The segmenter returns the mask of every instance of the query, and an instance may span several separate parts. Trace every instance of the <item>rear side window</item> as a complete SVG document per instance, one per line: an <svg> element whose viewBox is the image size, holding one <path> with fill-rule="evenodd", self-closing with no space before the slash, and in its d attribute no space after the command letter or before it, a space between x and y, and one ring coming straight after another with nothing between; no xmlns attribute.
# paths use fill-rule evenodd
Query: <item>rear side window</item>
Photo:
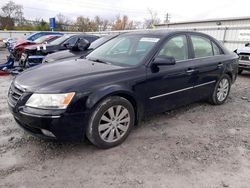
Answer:
<svg viewBox="0 0 250 188"><path fill-rule="evenodd" d="M211 43L212 42L208 39L203 37L197 36L191 36L191 40L193 45L195 58L197 58L213 56L213 49Z"/></svg>
<svg viewBox="0 0 250 188"><path fill-rule="evenodd" d="M188 59L188 48L186 36L182 35L184 36L179 36L171 38L171 39L166 42L161 50L160 49L159 55L170 56L174 57L176 60L177 61L184 60Z"/></svg>
<svg viewBox="0 0 250 188"><path fill-rule="evenodd" d="M214 55L220 55L221 53L221 51L219 47L213 42L212 43Z"/></svg>

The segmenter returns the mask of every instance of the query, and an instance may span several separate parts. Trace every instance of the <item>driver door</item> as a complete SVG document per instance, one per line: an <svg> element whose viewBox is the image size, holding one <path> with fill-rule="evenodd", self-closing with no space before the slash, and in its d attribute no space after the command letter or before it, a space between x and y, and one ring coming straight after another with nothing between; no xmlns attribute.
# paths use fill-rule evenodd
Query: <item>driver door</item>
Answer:
<svg viewBox="0 0 250 188"><path fill-rule="evenodd" d="M197 73L194 69L192 60L189 59L190 55L188 41L186 35L177 35L167 40L160 50L156 56L170 56L174 57L176 61L176 65L170 65L158 66L156 71L152 68L153 66L147 68L147 82L146 80L148 90L147 91L146 113L148 114L165 111L179 106L187 104L194 100L193 93L193 86L197 79Z"/></svg>

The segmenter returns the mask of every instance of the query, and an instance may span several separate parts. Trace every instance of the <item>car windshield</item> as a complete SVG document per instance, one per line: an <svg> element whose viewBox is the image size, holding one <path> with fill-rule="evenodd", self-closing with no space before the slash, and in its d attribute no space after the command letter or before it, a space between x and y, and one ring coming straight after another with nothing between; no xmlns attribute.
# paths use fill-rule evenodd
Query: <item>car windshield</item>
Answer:
<svg viewBox="0 0 250 188"><path fill-rule="evenodd" d="M112 39L113 38L115 38L115 36L113 35L109 36L102 37L98 39L91 43L91 46L90 44L89 49L95 49L103 44L108 41Z"/></svg>
<svg viewBox="0 0 250 188"><path fill-rule="evenodd" d="M52 45L58 45L62 43L72 36L73 35L63 35L63 36L49 43Z"/></svg>
<svg viewBox="0 0 250 188"><path fill-rule="evenodd" d="M103 62L120 65L123 66L134 66L138 65L159 40L161 38L152 37L148 37L137 35L130 35L126 36L122 36L111 40L101 46L89 54L86 58L86 59L99 62Z"/></svg>
<svg viewBox="0 0 250 188"><path fill-rule="evenodd" d="M35 40L33 41L37 43L41 43L45 42L48 37L49 36L43 36Z"/></svg>

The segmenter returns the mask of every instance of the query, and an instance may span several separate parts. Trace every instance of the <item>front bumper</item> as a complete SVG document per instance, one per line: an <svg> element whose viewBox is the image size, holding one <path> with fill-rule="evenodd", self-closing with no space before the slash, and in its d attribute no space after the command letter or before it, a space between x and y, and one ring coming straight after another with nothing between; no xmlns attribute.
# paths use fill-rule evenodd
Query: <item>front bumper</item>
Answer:
<svg viewBox="0 0 250 188"><path fill-rule="evenodd" d="M18 124L26 131L37 137L48 139L53 139L63 141L79 141L83 140L85 133L85 128L88 121L88 115L85 113L75 113L71 114L64 112L60 112L53 115L45 115L46 113L42 113L43 115L37 114L31 111L32 109L21 108L17 109L9 104L9 108L15 119ZM50 132L54 135L52 136L46 134L41 130L45 130Z"/></svg>
<svg viewBox="0 0 250 188"><path fill-rule="evenodd" d="M38 55L36 56L29 56L27 59L27 63L29 67L32 67L37 65L42 64L43 60L45 57L46 56Z"/></svg>
<svg viewBox="0 0 250 188"><path fill-rule="evenodd" d="M239 69L250 70L250 61L239 60Z"/></svg>

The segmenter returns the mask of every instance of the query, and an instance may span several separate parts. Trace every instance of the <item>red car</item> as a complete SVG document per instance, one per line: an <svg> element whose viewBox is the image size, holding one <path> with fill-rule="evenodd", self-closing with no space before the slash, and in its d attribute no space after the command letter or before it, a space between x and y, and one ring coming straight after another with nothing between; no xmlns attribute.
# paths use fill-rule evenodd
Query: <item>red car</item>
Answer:
<svg viewBox="0 0 250 188"><path fill-rule="evenodd" d="M18 60L19 62L19 58L20 59L25 47L33 45L42 44L44 43L45 44L49 43L62 36L60 35L45 35L47 36L43 36L33 41L25 40L21 40L17 42L13 49L12 54L17 62Z"/></svg>

